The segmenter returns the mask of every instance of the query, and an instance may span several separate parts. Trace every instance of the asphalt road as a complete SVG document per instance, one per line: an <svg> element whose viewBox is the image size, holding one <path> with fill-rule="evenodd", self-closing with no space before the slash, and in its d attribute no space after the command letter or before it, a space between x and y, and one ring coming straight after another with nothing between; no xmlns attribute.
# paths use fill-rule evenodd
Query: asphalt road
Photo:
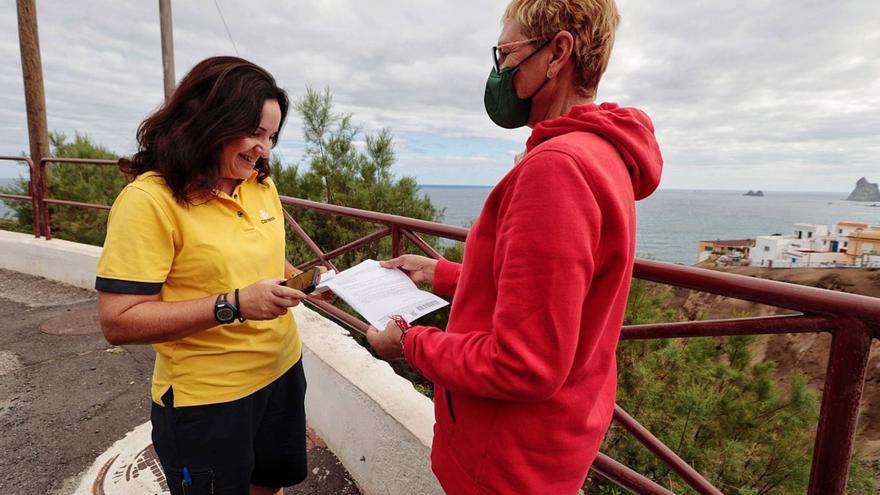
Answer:
<svg viewBox="0 0 880 495"><path fill-rule="evenodd" d="M111 347L101 335L96 319L96 297L94 292L23 274L0 269L0 433L0 494L69 494L75 489L80 474L87 470L98 456L128 432L149 419L149 382L153 364L153 350L148 346ZM360 494L342 466L319 439L310 443L310 478L302 485L286 490L286 494Z"/></svg>

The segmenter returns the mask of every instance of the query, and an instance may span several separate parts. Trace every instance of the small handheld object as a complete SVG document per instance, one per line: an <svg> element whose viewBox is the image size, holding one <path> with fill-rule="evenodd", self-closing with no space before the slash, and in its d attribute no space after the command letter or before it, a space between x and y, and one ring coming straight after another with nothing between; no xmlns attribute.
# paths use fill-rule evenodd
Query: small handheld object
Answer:
<svg viewBox="0 0 880 495"><path fill-rule="evenodd" d="M300 291L306 294L313 292L319 283L321 277L320 268L314 267L290 278L282 282L280 284Z"/></svg>
<svg viewBox="0 0 880 495"><path fill-rule="evenodd" d="M188 491L188 489L192 487L192 480L191 475L187 467L183 467L182 476L182 492L186 495Z"/></svg>

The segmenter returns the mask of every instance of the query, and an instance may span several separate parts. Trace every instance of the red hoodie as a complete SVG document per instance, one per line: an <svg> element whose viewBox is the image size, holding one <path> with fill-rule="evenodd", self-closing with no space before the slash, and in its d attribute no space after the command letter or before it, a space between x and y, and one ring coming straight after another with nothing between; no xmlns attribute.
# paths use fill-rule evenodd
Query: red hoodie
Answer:
<svg viewBox="0 0 880 495"><path fill-rule="evenodd" d="M574 494L583 483L611 421L616 388L616 350L630 284L635 248L636 221L634 200L648 196L658 185L663 161L649 119L642 111L607 104L575 106L568 114L536 125L527 143L527 155L494 187L468 236L462 265L440 260L435 273L434 292L455 296L446 331L429 327L414 327L405 338L405 358L435 384L435 433L432 452L432 469L448 494Z"/></svg>

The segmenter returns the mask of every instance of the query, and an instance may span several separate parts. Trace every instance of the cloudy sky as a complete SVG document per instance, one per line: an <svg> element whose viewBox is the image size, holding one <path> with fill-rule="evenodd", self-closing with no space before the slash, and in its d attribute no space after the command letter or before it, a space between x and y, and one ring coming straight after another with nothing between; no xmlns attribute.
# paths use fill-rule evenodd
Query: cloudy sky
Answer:
<svg viewBox="0 0 880 495"><path fill-rule="evenodd" d="M880 182L880 4L874 0L747 0L739 3L726 0L617 0L623 18L612 61L599 91L599 100L644 108L654 119L666 163L661 188L849 191L861 175ZM302 95L307 86L332 89L338 111L350 113L367 134L387 126L396 135L397 173L414 176L422 184L493 184L511 167L514 154L521 150L529 130L507 131L494 126L483 110L482 95L506 0L305 0L281 2L258 0L217 0L239 54L267 68L294 98ZM79 131L120 154L133 152L135 128L163 99L158 1L39 0L38 13L49 128L69 134ZM17 154L28 149L15 0L0 0L0 154ZM203 57L236 53L213 0L172 0L177 79ZM276 151L286 164L304 164L300 123L292 114ZM20 167L0 164L0 178L18 175Z"/></svg>

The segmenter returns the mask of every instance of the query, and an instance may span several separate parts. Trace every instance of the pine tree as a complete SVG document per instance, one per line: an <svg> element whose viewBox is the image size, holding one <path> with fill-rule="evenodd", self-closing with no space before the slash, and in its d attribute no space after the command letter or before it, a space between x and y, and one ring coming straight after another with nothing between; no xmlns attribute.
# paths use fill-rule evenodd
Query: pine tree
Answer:
<svg viewBox="0 0 880 495"><path fill-rule="evenodd" d="M48 183L49 197L106 205L111 205L126 183L125 179L116 166L68 164L49 165ZM62 206L51 206L51 214L53 236L94 245L103 245L105 236L108 211ZM55 132L49 137L54 157L104 159L116 160L119 156L100 145L93 143L87 135L76 133L71 142L64 134Z"/></svg>
<svg viewBox="0 0 880 495"><path fill-rule="evenodd" d="M618 352L618 404L724 493L745 495L786 494L805 493L809 478L813 446L818 418L818 399L807 387L805 376L798 372L790 376L786 394L774 381L775 362L756 362L750 348L760 337L739 336L726 338L665 339L621 342ZM697 493L621 427L613 425L606 437L601 451L677 493ZM677 319L676 311L669 309L670 288L634 279L625 319L626 324L670 322ZM857 455L854 459L848 494L875 494L876 487ZM616 494L620 489L601 477L592 476L584 487L588 493Z"/></svg>
<svg viewBox="0 0 880 495"><path fill-rule="evenodd" d="M428 197L419 194L417 182L411 177L395 177L390 168L395 160L393 137L389 130L383 129L376 134L366 136L364 150L360 152L355 144L360 131L352 122L352 114L334 114L331 91L320 92L308 88L305 95L294 103L294 109L302 118L308 168L301 172L298 167L283 167L278 161L274 162L272 174L281 194L320 202L438 222L442 217L442 210L435 208ZM320 247L326 251L339 247L383 227L358 220L287 207L295 219ZM366 258L387 258L391 255L390 242L386 237L382 242L369 245L339 259L338 266L348 267ZM314 254L292 233L288 234L288 255L297 263L314 258ZM436 246L436 239L427 240Z"/></svg>

